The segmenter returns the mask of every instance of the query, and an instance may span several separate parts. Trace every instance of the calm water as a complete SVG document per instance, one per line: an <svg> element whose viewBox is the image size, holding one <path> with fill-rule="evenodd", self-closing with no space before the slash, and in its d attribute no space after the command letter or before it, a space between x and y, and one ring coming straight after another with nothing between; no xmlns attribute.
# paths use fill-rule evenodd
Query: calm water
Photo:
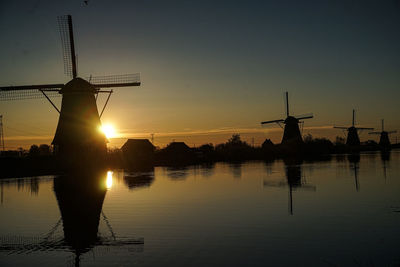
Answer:
<svg viewBox="0 0 400 267"><path fill-rule="evenodd" d="M91 179L79 174L68 177L40 177L1 180L0 231L0 266L133 266L163 266L167 265L184 266L286 266L290 265L319 266L399 266L400 259L400 151L392 151L388 157L377 154L362 154L358 157L340 156L324 162L253 162L241 164L218 163L214 165L175 169L158 167L152 172L138 174L121 171L93 174Z"/></svg>

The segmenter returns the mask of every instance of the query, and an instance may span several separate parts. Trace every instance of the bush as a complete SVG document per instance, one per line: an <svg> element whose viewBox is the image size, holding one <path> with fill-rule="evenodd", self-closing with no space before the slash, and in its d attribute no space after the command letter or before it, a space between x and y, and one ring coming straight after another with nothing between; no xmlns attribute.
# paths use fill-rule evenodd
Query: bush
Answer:
<svg viewBox="0 0 400 267"><path fill-rule="evenodd" d="M29 156L33 157L38 156L40 152L39 150L39 146L38 146L34 144L33 146L32 144L29 150Z"/></svg>

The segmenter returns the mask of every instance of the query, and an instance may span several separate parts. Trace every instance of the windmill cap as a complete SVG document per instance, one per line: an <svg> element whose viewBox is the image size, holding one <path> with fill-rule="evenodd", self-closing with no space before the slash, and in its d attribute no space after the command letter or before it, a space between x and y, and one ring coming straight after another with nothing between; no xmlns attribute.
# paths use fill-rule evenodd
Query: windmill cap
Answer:
<svg viewBox="0 0 400 267"><path fill-rule="evenodd" d="M78 77L73 79L66 84L64 86L60 91L61 94L70 93L87 93L91 94L95 93L96 89L88 82L85 80L81 78Z"/></svg>
<svg viewBox="0 0 400 267"><path fill-rule="evenodd" d="M292 116L288 116L285 120L284 122L285 124L290 123L298 123L299 121L298 119Z"/></svg>

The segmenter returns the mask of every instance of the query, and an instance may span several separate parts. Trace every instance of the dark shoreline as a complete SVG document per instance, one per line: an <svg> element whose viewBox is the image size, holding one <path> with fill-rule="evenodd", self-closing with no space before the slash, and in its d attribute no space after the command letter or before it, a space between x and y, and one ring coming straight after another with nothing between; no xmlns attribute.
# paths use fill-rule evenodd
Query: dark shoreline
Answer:
<svg viewBox="0 0 400 267"><path fill-rule="evenodd" d="M215 150L201 153L199 151L199 147L181 155L176 154L164 153L160 150L155 152L154 160L150 162L141 162L140 165L135 164L123 157L122 153L113 151L108 153L106 159L101 162L83 165L81 163L73 168L62 166L60 159L53 155L39 156L9 157L0 157L0 179L30 177L35 176L58 175L79 171L89 171L95 169L124 169L130 171L149 171L154 170L154 167L185 167L193 165L203 165L214 164L218 162L235 163L241 163L251 161L266 161L272 162L276 160L284 160L288 162L306 162L329 161L332 157L349 155L358 156L360 153L381 151L383 155L390 153L390 149L384 151L379 147L361 146L356 148L342 147L334 147L330 153L309 153L313 150L303 150L307 147L303 147L295 151L279 150L279 146L274 146L275 150L258 148L250 148L253 150L239 149L224 154L216 152ZM393 146L395 150L399 146Z"/></svg>

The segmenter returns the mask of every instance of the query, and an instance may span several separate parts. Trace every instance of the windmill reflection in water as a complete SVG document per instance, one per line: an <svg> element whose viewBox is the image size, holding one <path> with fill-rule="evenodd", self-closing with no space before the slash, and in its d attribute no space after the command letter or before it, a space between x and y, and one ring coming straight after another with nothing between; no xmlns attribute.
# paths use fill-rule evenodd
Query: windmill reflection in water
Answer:
<svg viewBox="0 0 400 267"><path fill-rule="evenodd" d="M361 187L360 184L359 174L360 164L360 154L358 153L347 154L347 158L350 164L350 168L353 172L353 173L355 184L356 191L359 192ZM383 176L386 181L387 175L387 165L390 160L390 150L384 150L380 152L381 162L382 160Z"/></svg>
<svg viewBox="0 0 400 267"><path fill-rule="evenodd" d="M289 187L288 204L289 214L292 215L294 214L293 191L302 190L312 191L316 192L316 185L307 184L303 175L302 174L302 160L284 160L284 165L285 171L286 181L279 181L277 182L264 180L263 184L265 188L266 187Z"/></svg>
<svg viewBox="0 0 400 267"><path fill-rule="evenodd" d="M118 248L127 246L131 249L133 245L140 251L143 249L144 239L140 238L118 237L114 232L108 219L102 209L103 204L110 182L111 172L99 171L98 172L69 174L64 176L59 176L54 179L54 191L60 211L61 217L52 229L45 235L36 236L28 238L20 236L0 236L0 251L12 253L30 253L36 251L51 251L58 250L63 251L68 250L74 253L74 262L75 266L79 266L82 254L102 248L110 249L114 247ZM109 231L108 237L100 235L99 230L99 223L102 217ZM63 227L63 237L57 234L61 223Z"/></svg>
<svg viewBox="0 0 400 267"><path fill-rule="evenodd" d="M387 177L387 172L388 164L390 160L390 151L381 151L381 159L383 167L383 173L385 181L386 181Z"/></svg>
<svg viewBox="0 0 400 267"><path fill-rule="evenodd" d="M359 175L359 170L360 154L358 153L348 154L348 160L350 164L350 170L351 168L354 172L355 187L357 192L361 191L360 190Z"/></svg>

